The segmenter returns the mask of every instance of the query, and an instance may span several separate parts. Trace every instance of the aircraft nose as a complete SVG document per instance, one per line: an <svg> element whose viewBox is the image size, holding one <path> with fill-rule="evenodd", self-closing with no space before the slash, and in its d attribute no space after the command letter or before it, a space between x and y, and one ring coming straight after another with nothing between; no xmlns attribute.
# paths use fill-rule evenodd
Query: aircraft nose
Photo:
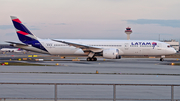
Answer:
<svg viewBox="0 0 180 101"><path fill-rule="evenodd" d="M177 53L177 52L174 48L174 54Z"/></svg>
<svg viewBox="0 0 180 101"><path fill-rule="evenodd" d="M173 47L171 50L172 55L173 54L177 53L177 52Z"/></svg>
<svg viewBox="0 0 180 101"><path fill-rule="evenodd" d="M173 48L170 48L166 50L166 54L170 54L168 55L172 54L175 54L176 52L177 51Z"/></svg>

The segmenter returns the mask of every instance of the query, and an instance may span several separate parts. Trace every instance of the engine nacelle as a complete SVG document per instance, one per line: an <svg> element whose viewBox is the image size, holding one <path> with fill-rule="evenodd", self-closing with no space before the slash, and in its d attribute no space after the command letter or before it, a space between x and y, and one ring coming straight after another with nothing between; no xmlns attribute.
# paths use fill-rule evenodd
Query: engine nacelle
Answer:
<svg viewBox="0 0 180 101"><path fill-rule="evenodd" d="M120 53L118 49L112 48L108 48L110 49L104 49L103 52L103 56L104 58L113 59L121 59Z"/></svg>

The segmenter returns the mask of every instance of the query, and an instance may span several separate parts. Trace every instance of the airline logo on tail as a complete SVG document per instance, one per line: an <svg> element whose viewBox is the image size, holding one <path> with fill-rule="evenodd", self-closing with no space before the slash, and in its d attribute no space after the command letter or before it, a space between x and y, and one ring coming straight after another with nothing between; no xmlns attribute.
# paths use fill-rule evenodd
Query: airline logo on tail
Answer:
<svg viewBox="0 0 180 101"><path fill-rule="evenodd" d="M38 38L29 31L22 23L17 17L13 16L11 16L12 21L16 30L16 32L20 41L26 44L28 44L32 45L32 46L42 50L47 51L38 40Z"/></svg>
<svg viewBox="0 0 180 101"><path fill-rule="evenodd" d="M11 16L11 18L15 28L16 28L16 31L21 42L22 41L24 43L28 43L28 41L37 40L37 38L27 29L17 17Z"/></svg>

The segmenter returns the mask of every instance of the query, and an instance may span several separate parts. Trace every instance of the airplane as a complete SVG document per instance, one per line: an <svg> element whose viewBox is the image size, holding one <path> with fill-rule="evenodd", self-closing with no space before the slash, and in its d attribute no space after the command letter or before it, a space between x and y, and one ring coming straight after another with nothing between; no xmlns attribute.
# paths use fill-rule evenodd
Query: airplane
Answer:
<svg viewBox="0 0 180 101"><path fill-rule="evenodd" d="M163 42L150 40L104 40L84 39L41 39L37 37L27 29L23 23L16 17L15 16L11 16L12 21L19 39L22 43L8 41L6 42L11 43L11 46L17 47L22 49L41 53L53 55L66 56L71 56L78 57L82 56L87 57L87 61L97 61L96 57L100 56L104 58L111 59L121 59L121 56L127 55L140 56L138 55L144 56L142 55L155 56L161 56L160 61L164 61L165 55L169 55L177 53L176 52L174 48L173 48L168 44Z"/></svg>
<svg viewBox="0 0 180 101"><path fill-rule="evenodd" d="M21 52L21 49L19 48L4 48L0 49L1 52Z"/></svg>

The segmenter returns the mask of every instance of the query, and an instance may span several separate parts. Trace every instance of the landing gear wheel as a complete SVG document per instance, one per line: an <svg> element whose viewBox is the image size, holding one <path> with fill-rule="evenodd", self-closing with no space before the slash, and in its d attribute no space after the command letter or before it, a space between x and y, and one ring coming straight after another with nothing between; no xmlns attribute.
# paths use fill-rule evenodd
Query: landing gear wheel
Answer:
<svg viewBox="0 0 180 101"><path fill-rule="evenodd" d="M88 56L87 61L91 61L92 59L89 57Z"/></svg>
<svg viewBox="0 0 180 101"><path fill-rule="evenodd" d="M98 58L94 57L90 60L95 61L97 61L97 59Z"/></svg>
<svg viewBox="0 0 180 101"><path fill-rule="evenodd" d="M164 59L162 58L160 58L160 61L164 61Z"/></svg>
<svg viewBox="0 0 180 101"><path fill-rule="evenodd" d="M97 61L97 59L98 58L94 57L94 61Z"/></svg>

